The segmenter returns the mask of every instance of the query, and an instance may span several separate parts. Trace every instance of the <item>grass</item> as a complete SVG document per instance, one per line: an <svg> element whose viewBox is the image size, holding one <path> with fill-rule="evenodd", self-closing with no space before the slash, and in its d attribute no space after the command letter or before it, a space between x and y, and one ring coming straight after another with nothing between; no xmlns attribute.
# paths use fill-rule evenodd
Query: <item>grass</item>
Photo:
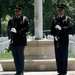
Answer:
<svg viewBox="0 0 75 75"><path fill-rule="evenodd" d="M69 50L68 57L70 58L74 58L74 56Z"/></svg>
<svg viewBox="0 0 75 75"><path fill-rule="evenodd" d="M6 53L1 53L0 56L0 60L7 59L13 59L11 51Z"/></svg>
<svg viewBox="0 0 75 75"><path fill-rule="evenodd" d="M6 53L1 53L0 56L0 60L6 59L4 60L9 59L13 59L11 51ZM74 58L73 54L70 52L69 51L68 57L70 58Z"/></svg>

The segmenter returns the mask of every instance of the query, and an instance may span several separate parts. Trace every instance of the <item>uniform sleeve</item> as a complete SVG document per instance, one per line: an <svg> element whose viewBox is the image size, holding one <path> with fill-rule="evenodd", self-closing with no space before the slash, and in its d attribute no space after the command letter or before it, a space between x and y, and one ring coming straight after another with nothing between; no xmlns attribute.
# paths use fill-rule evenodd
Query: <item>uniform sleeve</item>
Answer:
<svg viewBox="0 0 75 75"><path fill-rule="evenodd" d="M8 29L7 27L8 31L8 37L10 40L11 36L11 30L10 32L11 28L11 20L9 20L8 23Z"/></svg>
<svg viewBox="0 0 75 75"><path fill-rule="evenodd" d="M22 35L26 33L27 31L28 33L29 27L29 21L27 17L26 17L24 21L24 27L20 30L20 34L22 34Z"/></svg>
<svg viewBox="0 0 75 75"><path fill-rule="evenodd" d="M25 22L26 27L25 28L25 32L28 32L29 28L29 22L28 18L26 18L24 24Z"/></svg>
<svg viewBox="0 0 75 75"><path fill-rule="evenodd" d="M64 30L72 30L72 25L70 17L68 17L67 22L67 26L63 27Z"/></svg>
<svg viewBox="0 0 75 75"><path fill-rule="evenodd" d="M54 20L53 18L51 29L51 35L55 36L53 35L55 35L55 27Z"/></svg>
<svg viewBox="0 0 75 75"><path fill-rule="evenodd" d="M63 31L69 33L67 34L72 34L72 25L70 17L68 17L67 21L67 25L62 28Z"/></svg>
<svg viewBox="0 0 75 75"><path fill-rule="evenodd" d="M68 28L67 26L68 30L72 30L72 23L70 18L68 18Z"/></svg>

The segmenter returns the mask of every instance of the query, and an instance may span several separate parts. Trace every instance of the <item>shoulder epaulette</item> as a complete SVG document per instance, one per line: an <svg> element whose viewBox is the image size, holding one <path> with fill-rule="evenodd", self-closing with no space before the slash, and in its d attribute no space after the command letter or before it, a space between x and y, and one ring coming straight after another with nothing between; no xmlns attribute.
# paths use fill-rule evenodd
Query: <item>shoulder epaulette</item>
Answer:
<svg viewBox="0 0 75 75"><path fill-rule="evenodd" d="M23 25L25 21L25 19L28 17L24 16L23 16Z"/></svg>
<svg viewBox="0 0 75 75"><path fill-rule="evenodd" d="M67 24L67 21L71 18L68 16L66 16L65 20Z"/></svg>

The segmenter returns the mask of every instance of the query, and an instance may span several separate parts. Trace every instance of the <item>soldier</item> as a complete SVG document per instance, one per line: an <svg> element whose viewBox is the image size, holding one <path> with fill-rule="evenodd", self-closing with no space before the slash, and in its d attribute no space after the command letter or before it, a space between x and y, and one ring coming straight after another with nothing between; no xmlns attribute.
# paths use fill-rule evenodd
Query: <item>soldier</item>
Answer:
<svg viewBox="0 0 75 75"><path fill-rule="evenodd" d="M65 15L65 10L64 10L66 7L67 6L63 4L59 4L58 6L57 4L58 10L58 15L56 16L55 17L52 22L51 31L51 33L54 37L54 45L55 49L56 63L57 67L58 75L66 75L67 73L67 68L68 54L68 50L69 38L68 34L69 36L69 32L71 29L71 25L72 27L70 17Z"/></svg>
<svg viewBox="0 0 75 75"><path fill-rule="evenodd" d="M14 9L15 13L15 17L14 15L9 21L8 24L8 31L9 35L8 36L10 40L11 38L12 46L13 46L12 53L13 56L16 69L16 74L14 75L23 75L24 69L24 49L27 43L26 36L26 32L27 32L29 28L29 24L28 19L27 17L22 15L23 7L20 5L16 5ZM11 32L11 37L10 35Z"/></svg>

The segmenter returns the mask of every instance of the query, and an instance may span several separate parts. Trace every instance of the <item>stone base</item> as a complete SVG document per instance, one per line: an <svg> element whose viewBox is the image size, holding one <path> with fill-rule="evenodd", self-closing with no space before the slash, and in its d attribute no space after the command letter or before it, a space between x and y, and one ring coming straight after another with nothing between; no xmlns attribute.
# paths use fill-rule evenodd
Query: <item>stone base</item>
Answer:
<svg viewBox="0 0 75 75"><path fill-rule="evenodd" d="M0 63L0 71L3 71L2 65Z"/></svg>
<svg viewBox="0 0 75 75"><path fill-rule="evenodd" d="M26 45L24 52L26 60L27 59L54 59L55 58L54 45L54 41L52 40L32 40L34 41L28 41L27 43L27 47Z"/></svg>
<svg viewBox="0 0 75 75"><path fill-rule="evenodd" d="M55 59L48 59L50 60L46 59L48 60L25 60L25 67L24 65L25 71L56 71L57 70L56 65ZM0 62L4 71L14 71L15 70L15 66L14 65L13 60L0 60ZM72 58L70 58L68 61L68 69L69 71L73 71L74 70L75 72L75 58L70 59Z"/></svg>
<svg viewBox="0 0 75 75"><path fill-rule="evenodd" d="M55 58L54 45L54 41L50 40L36 40L32 41L28 41L27 44L27 45L24 51L25 59L25 66L24 67L26 71L53 71L57 70L56 66L56 62L54 58ZM14 71L15 69L14 63L13 60L0 60L0 62L4 71ZM73 71L74 70L75 72L75 58L71 58L73 59L69 59L68 62L68 70L72 70Z"/></svg>

